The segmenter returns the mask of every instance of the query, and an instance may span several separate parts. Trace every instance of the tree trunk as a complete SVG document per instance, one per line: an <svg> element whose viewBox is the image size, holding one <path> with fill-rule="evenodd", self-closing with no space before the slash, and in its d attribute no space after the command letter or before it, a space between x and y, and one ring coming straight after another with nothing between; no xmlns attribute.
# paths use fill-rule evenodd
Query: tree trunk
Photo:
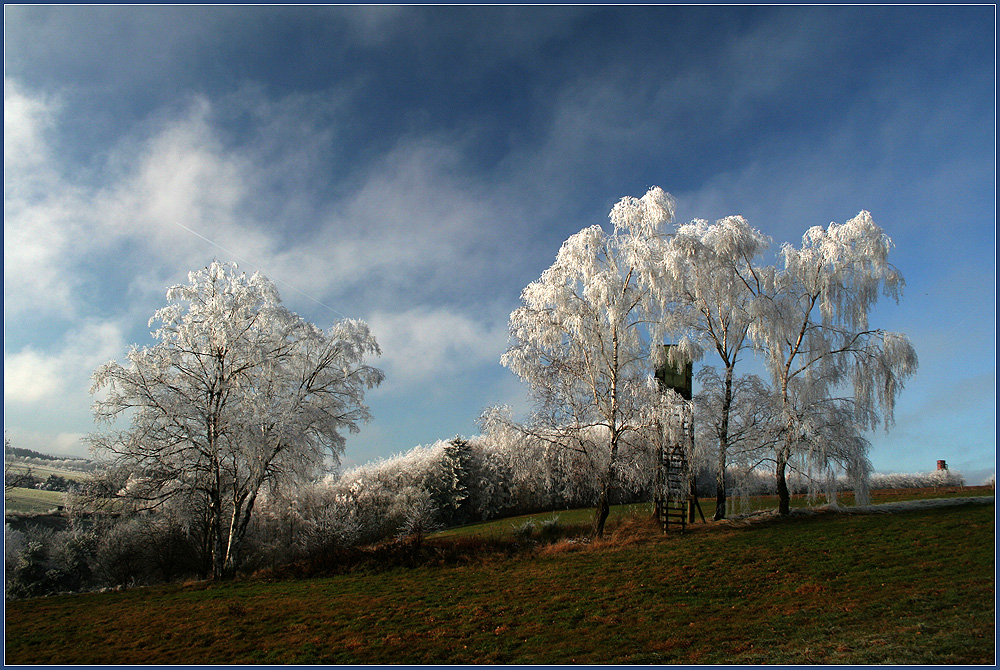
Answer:
<svg viewBox="0 0 1000 670"><path fill-rule="evenodd" d="M716 478L716 510L712 520L718 521L726 518L727 493L725 484L726 456L724 451L720 448L718 467Z"/></svg>
<svg viewBox="0 0 1000 670"><path fill-rule="evenodd" d="M618 447L618 433L616 429L612 427L610 454L608 466L603 478L601 485L601 489L596 509L592 531L593 537L603 537L604 527L610 511L610 491L614 477L614 469Z"/></svg>
<svg viewBox="0 0 1000 670"><path fill-rule="evenodd" d="M239 516L234 515L234 519L226 559L227 576L235 576L239 563L241 550L252 515L257 495L255 491L245 502L238 505L237 509L242 510ZM258 491L261 483L257 483Z"/></svg>
<svg viewBox="0 0 1000 670"><path fill-rule="evenodd" d="M790 401L788 393L788 371L791 359L785 367L785 373L781 385L781 394L783 410L786 418L786 427L783 446L779 448L776 459L776 481L779 504L778 510L780 515L786 516L790 513L789 496L785 473L788 460L791 456L794 441L795 425L790 408ZM803 336L800 332L799 341Z"/></svg>
<svg viewBox="0 0 1000 670"><path fill-rule="evenodd" d="M610 511L609 490L609 483L605 482L602 487L595 513L592 531L592 536L598 538L603 537L604 527Z"/></svg>
<svg viewBox="0 0 1000 670"><path fill-rule="evenodd" d="M732 406L733 371L734 365L730 364L726 368L723 401L721 409L721 420L719 430L719 448L716 478L716 510L713 519L717 521L726 518L726 508L727 496L725 479L727 462L729 419Z"/></svg>
<svg viewBox="0 0 1000 670"><path fill-rule="evenodd" d="M778 449L776 461L776 480L779 503L778 511L780 515L788 515L790 512L790 498L785 473L790 448L787 444Z"/></svg>
<svg viewBox="0 0 1000 670"><path fill-rule="evenodd" d="M213 510L212 547L212 557L213 579L218 580L224 578L225 556L225 542L223 536L221 514L221 510Z"/></svg>
<svg viewBox="0 0 1000 670"><path fill-rule="evenodd" d="M212 578L220 581L224 576L226 549L226 541L224 527L221 487L216 486L214 491L212 491L210 501L210 530L211 540Z"/></svg>
<svg viewBox="0 0 1000 670"><path fill-rule="evenodd" d="M213 541L211 517L202 510L201 514L199 532L199 550L200 554L198 558L199 572L200 579L204 580L208 579L212 572L212 553Z"/></svg>
<svg viewBox="0 0 1000 670"><path fill-rule="evenodd" d="M224 579L232 579L235 575L238 558L239 540L237 536L241 515L241 502L235 501L233 513L229 523L229 528L225 544L225 550L223 563Z"/></svg>

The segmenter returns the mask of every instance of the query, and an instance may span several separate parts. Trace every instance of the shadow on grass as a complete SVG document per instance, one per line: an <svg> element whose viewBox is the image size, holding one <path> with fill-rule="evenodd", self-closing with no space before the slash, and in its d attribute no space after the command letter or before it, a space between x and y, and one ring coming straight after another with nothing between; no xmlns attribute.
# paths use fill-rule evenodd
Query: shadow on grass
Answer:
<svg viewBox="0 0 1000 670"><path fill-rule="evenodd" d="M604 537L591 538L588 510L574 510L569 513L546 513L476 524L454 530L480 529L472 534L448 532L391 539L370 546L333 548L284 566L260 569L242 578L269 581L323 577L353 573L377 573L395 569L480 564L513 558L630 546L656 541L665 537L677 538L689 534L698 534L752 527L761 528L801 524L820 516L835 516L878 513L870 508L823 506L810 508L794 507L789 516L780 516L773 510L760 511L722 520L687 524L683 530L675 527L665 533L647 510L648 503L621 506L609 522ZM985 497L979 500L955 500L953 505L971 505L986 504ZM891 510L894 514L905 514L910 510L902 507Z"/></svg>

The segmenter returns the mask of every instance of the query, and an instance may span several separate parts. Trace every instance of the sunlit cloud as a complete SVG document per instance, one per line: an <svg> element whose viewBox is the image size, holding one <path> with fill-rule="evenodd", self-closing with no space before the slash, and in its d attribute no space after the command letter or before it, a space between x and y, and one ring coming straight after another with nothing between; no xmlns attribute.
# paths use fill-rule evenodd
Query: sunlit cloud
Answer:
<svg viewBox="0 0 1000 670"><path fill-rule="evenodd" d="M54 103L45 97L31 95L12 79L4 77L4 159L5 171L29 169L45 162L48 155L48 148L45 136L53 121Z"/></svg>
<svg viewBox="0 0 1000 670"><path fill-rule="evenodd" d="M375 312L367 319L383 351L381 362L387 373L387 386L412 388L429 385L455 375L473 374L484 366L497 364L506 345L507 337L506 321L501 324L487 324L445 308L415 309L399 313Z"/></svg>
<svg viewBox="0 0 1000 670"><path fill-rule="evenodd" d="M101 364L110 360L123 358L126 352L125 342L121 329L117 323L109 322L88 321L68 333L52 351L41 351L29 346L15 352L4 351L4 401L22 404L53 403L66 402L66 395L76 398L86 395L90 385L89 380L94 369Z"/></svg>
<svg viewBox="0 0 1000 670"><path fill-rule="evenodd" d="M4 356L4 402L23 403L33 403L43 399L54 399L63 388L61 364L58 358L47 357L27 347L16 354Z"/></svg>

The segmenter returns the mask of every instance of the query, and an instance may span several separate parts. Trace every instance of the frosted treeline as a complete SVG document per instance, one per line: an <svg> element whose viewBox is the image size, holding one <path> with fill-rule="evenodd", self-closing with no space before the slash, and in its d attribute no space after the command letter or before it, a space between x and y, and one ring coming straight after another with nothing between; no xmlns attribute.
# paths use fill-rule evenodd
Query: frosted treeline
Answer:
<svg viewBox="0 0 1000 670"><path fill-rule="evenodd" d="M274 496L265 501L254 529L259 551L275 559L309 555L331 548L375 542L387 538L412 535L468 523L544 511L552 511L591 506L599 484L592 476L593 458L603 450L561 447L502 425L485 435L441 441L330 476L299 488L290 500ZM624 456L616 463L613 504L650 501L655 477L655 447L634 436L623 441ZM856 492L857 482L848 474L818 476L809 470L807 459L795 459L788 482L791 494L805 494L813 500L835 501L838 493ZM737 513L751 510L750 497L775 494L774 472L769 467L750 467L736 463L727 470L727 484L733 493L729 511ZM964 480L960 472L942 470L923 473L870 474L870 488L878 489L964 486ZM693 467L700 474L698 496L707 497L713 493L711 474L714 456L710 444L700 450ZM595 446L607 439L602 430L593 429L588 438Z"/></svg>
<svg viewBox="0 0 1000 670"><path fill-rule="evenodd" d="M600 450L593 445L607 438L595 429L566 449L526 435L505 424L496 424L483 435L435 442L386 459L295 486L269 488L260 501L245 540L244 569L248 571L285 565L302 560L321 560L343 550L471 522L533 512L591 506L598 484L591 474ZM66 530L45 529L39 526L5 527L8 599L121 585L129 586L211 575L211 531L198 507L179 503L179 499L156 509L121 515L85 515L76 519L73 504L67 509L74 520ZM616 473L614 504L649 499L649 486L655 472L647 446L625 439L622 447L626 455Z"/></svg>
<svg viewBox="0 0 1000 670"><path fill-rule="evenodd" d="M438 442L290 489L269 491L248 531L245 568L250 570L280 566L303 559L317 559L354 546L423 533L450 526L532 512L591 506L598 484L591 475L593 465L584 444L566 450L500 425L483 435ZM204 527L190 510L176 505L152 512L118 518L96 516L61 531L34 526L24 530L5 525L6 594L9 599L122 585L148 584L210 573ZM625 453L616 471L613 503L648 501L655 470L651 446L634 439L622 442ZM774 474L768 467L741 467L737 462L727 470L731 514L753 511L751 496L774 494ZM870 480L873 489L963 486L965 481L958 471L940 470L922 473L873 473ZM853 490L854 483L844 476L823 479L809 476L802 464L794 463L788 482L792 494L809 494L816 502L835 501L837 493ZM706 448L706 457L695 462L704 497L712 494L712 453ZM589 437L596 445L607 438L595 430Z"/></svg>
<svg viewBox="0 0 1000 670"><path fill-rule="evenodd" d="M871 473L869 488L875 490L945 487L961 487L965 485L964 477L959 471L937 470L923 473ZM727 473L727 482L737 490L737 495L760 496L774 494L773 473L767 470L755 470L751 472L742 472L734 466ZM840 493L854 490L854 483L844 474L830 480L822 479L812 479L797 473L789 478L789 487L792 493L809 495L813 498L819 498L827 494L828 490L833 493Z"/></svg>
<svg viewBox="0 0 1000 670"><path fill-rule="evenodd" d="M22 464L28 466L39 466L83 472L92 472L96 470L99 464L95 461L75 458L60 459L56 458L17 457L10 461L14 464Z"/></svg>
<svg viewBox="0 0 1000 670"><path fill-rule="evenodd" d="M919 473L873 473L870 478L870 489L891 489L922 488L940 486L965 486L963 474L957 471L945 470L936 470L931 472Z"/></svg>
<svg viewBox="0 0 1000 670"><path fill-rule="evenodd" d="M601 443L605 438L597 428L568 449L500 425L486 435L440 441L298 487L289 498L274 494L264 501L253 529L253 539L262 556L267 555L277 562L334 548L376 542L383 539L418 534L466 523L542 511L591 506L600 484L593 479L594 459L603 452L586 442ZM649 500L655 470L652 448L636 439L625 440L622 447L626 454L617 467L613 504Z"/></svg>

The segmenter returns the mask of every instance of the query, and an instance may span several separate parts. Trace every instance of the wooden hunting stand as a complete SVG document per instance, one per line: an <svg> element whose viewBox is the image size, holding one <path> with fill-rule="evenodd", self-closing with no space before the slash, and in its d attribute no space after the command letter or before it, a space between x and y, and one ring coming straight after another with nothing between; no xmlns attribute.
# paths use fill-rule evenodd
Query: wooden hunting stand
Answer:
<svg viewBox="0 0 1000 670"><path fill-rule="evenodd" d="M663 391L672 390L677 392L683 400L667 418L671 425L662 427L660 432L666 439L661 440L654 487L654 514L666 533L671 525L679 525L683 533L687 523L694 523L696 507L704 523L705 519L697 499L695 481L688 457L694 450L694 424L692 396L692 364L688 363L673 367L666 358L664 364L655 372ZM676 345L664 345L669 356L669 348Z"/></svg>

